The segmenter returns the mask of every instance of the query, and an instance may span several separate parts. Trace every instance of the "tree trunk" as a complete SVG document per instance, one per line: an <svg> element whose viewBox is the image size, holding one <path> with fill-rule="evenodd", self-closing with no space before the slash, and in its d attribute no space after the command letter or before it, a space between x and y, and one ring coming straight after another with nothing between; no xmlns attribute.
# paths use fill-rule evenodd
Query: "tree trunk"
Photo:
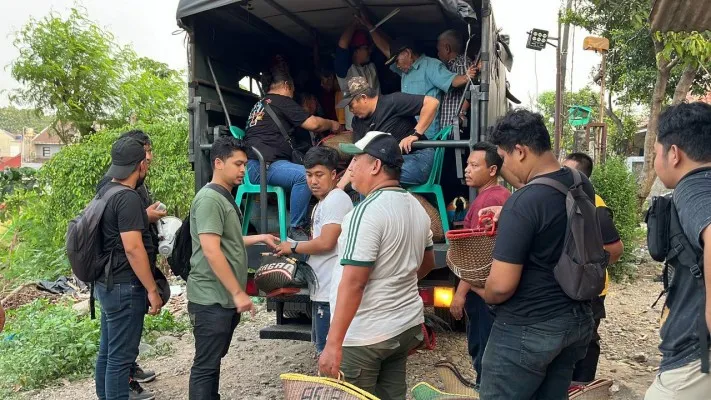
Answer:
<svg viewBox="0 0 711 400"><path fill-rule="evenodd" d="M682 74L680 79L675 88L674 94L673 96L672 105L677 105L684 101L690 90L699 69L699 67L691 64L687 64Z"/></svg>
<svg viewBox="0 0 711 400"><path fill-rule="evenodd" d="M617 130L618 134L622 134L624 131L624 125L622 121L613 110L612 105L612 91L608 91L608 99L607 103L606 114L614 123ZM624 143L625 148L629 145ZM614 149L617 151L620 149Z"/></svg>
<svg viewBox="0 0 711 400"><path fill-rule="evenodd" d="M657 74L652 96L650 108L650 112L644 144L644 162L638 195L638 206L642 206L649 194L656 178L656 173L653 166L655 156L654 147L657 138L658 128L658 120L662 107L665 98L665 94L674 61L670 62L662 57L657 61ZM656 54L660 53L664 47L663 43L654 40Z"/></svg>

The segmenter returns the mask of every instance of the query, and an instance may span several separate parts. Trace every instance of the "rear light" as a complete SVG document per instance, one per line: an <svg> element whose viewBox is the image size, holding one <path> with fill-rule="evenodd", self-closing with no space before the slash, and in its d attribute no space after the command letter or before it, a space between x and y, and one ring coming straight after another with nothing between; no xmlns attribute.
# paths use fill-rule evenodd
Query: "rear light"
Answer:
<svg viewBox="0 0 711 400"><path fill-rule="evenodd" d="M424 306L433 306L434 304L434 289L431 287L420 287L419 290L419 294L422 299Z"/></svg>
<svg viewBox="0 0 711 400"><path fill-rule="evenodd" d="M434 306L436 307L449 308L453 299L455 291L453 287L434 287Z"/></svg>
<svg viewBox="0 0 711 400"><path fill-rule="evenodd" d="M255 281L252 279L248 279L247 283L246 284L246 293L250 296L259 296L259 290L256 285Z"/></svg>

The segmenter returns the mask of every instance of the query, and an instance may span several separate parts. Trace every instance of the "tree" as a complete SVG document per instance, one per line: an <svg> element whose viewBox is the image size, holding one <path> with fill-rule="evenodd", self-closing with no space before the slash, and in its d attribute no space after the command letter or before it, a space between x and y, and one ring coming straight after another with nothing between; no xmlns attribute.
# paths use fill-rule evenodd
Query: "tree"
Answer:
<svg viewBox="0 0 711 400"><path fill-rule="evenodd" d="M187 86L180 72L169 68L167 64L143 57L137 57L130 49L124 58L128 60L123 79L119 86L118 95L118 105L113 117L113 126L121 126L127 123L166 123L177 122L186 120Z"/></svg>
<svg viewBox="0 0 711 400"><path fill-rule="evenodd" d="M644 202L656 177L653 167L654 145L657 135L658 118L664 104L683 102L689 91L708 88L710 76L701 72L700 66L711 63L711 32L692 32L666 33L652 32L648 19L652 4L651 0L631 0L624 2L605 0L584 0L577 9L565 16L573 23L610 40L610 51L608 57L609 73L605 76L611 99L614 93L618 103L629 105L644 103L649 104L649 118L645 146L645 160L638 198L640 204ZM621 122L612 109L612 100L608 102L608 113L617 125Z"/></svg>
<svg viewBox="0 0 711 400"><path fill-rule="evenodd" d="M0 128L13 133L23 133L25 128L30 128L37 132L39 132L53 122L53 117L42 114L43 113L38 114L35 110L17 108L13 106L9 106L0 108Z"/></svg>
<svg viewBox="0 0 711 400"><path fill-rule="evenodd" d="M31 19L16 35L14 44L21 54L11 65L11 75L24 86L12 94L11 99L18 103L32 106L36 112L51 111L54 115L52 125L66 144L73 139L69 131L63 128L72 124L84 138L95 132L97 126L119 127L131 123L166 123L179 122L186 119L187 87L181 72L170 69L167 65L145 57L140 57L128 46L120 46L115 43L112 34L104 30L86 16L85 10L73 8L66 19L52 12L41 20Z"/></svg>
<svg viewBox="0 0 711 400"><path fill-rule="evenodd" d="M37 112L52 111L55 125L60 121L72 123L83 136L93 133L95 122L104 120L107 116L107 110L114 106L117 93L120 68L115 56L120 49L114 42L114 38L86 17L84 10L73 8L66 19L53 12L39 20L32 18L17 32L13 43L19 52L19 57L11 63L11 76L24 86L12 94L11 99L17 103L31 105ZM71 139L59 133L65 143Z"/></svg>

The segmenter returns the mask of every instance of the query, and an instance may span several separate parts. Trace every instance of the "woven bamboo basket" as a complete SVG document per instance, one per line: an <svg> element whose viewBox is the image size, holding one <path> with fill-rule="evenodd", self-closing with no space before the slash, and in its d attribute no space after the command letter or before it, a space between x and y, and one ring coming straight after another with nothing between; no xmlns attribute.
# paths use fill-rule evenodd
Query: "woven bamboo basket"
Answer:
<svg viewBox="0 0 711 400"><path fill-rule="evenodd" d="M474 396L462 395L440 391L440 390L425 382L421 382L411 389L411 397L415 400L475 400L480 399L478 395Z"/></svg>
<svg viewBox="0 0 711 400"><path fill-rule="evenodd" d="M341 163L347 164L351 160L352 156L341 151L339 145L339 144L344 143L353 143L354 136L352 131L346 131L339 133L330 135L325 137L317 144L332 148L338 151Z"/></svg>
<svg viewBox="0 0 711 400"><path fill-rule="evenodd" d="M584 386L578 386L570 388L568 392L569 398L571 400L607 400L611 397L610 388L614 382L608 379L598 379Z"/></svg>
<svg viewBox="0 0 711 400"><path fill-rule="evenodd" d="M449 241L450 245L446 255L447 265L458 277L471 285L475 287L483 288L490 272L492 261L492 255L496 239L496 224L492 222L487 226L484 223L491 218L487 216L481 218L476 229L471 229L451 230L446 233L446 237Z"/></svg>
<svg viewBox="0 0 711 400"><path fill-rule="evenodd" d="M328 399L351 400L379 400L377 397L355 386L344 381L342 374L336 379L324 377L317 377L298 374L288 373L280 375L283 385L285 400L309 400Z"/></svg>
<svg viewBox="0 0 711 400"><path fill-rule="evenodd" d="M435 207L424 197L420 195L414 194L413 195L424 208L432 224L430 224L433 236L433 243L441 243L445 241L445 237L441 219L439 213Z"/></svg>

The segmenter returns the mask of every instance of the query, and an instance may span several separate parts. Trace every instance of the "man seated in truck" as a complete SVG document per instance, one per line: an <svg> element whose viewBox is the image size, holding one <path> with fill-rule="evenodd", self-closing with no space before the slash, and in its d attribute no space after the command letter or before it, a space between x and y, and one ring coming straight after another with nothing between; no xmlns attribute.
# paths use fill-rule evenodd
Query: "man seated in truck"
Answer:
<svg viewBox="0 0 711 400"><path fill-rule="evenodd" d="M458 75L450 71L440 60L426 56L418 51L412 40L406 37L396 38L390 45L375 42L388 59L386 63L392 71L401 76L401 91L404 93L430 96L440 100L443 93L447 92L452 88L460 88L465 86L468 81L476 76L477 70L473 65L469 66L464 75ZM424 134L430 139L440 131L439 110L436 118Z"/></svg>
<svg viewBox="0 0 711 400"><path fill-rule="evenodd" d="M342 91L346 92L347 86L347 81L356 76L365 78L370 86L376 93L380 93L380 84L375 64L370 59L372 50L372 46L369 41L367 32L358 28L363 28L363 24L362 19L355 18L352 22L345 30L340 38L336 49L334 65L338 83ZM386 45L388 41L377 30L372 33L373 40L381 46ZM346 129L351 131L353 115L346 107L345 111L346 115Z"/></svg>
<svg viewBox="0 0 711 400"><path fill-rule="evenodd" d="M340 130L340 125L337 121L329 120L308 114L300 105L293 100L294 92L294 83L287 71L277 69L262 75L262 86L269 92L255 104L248 118L245 139L249 157L248 172L251 182L257 185L260 181L260 169L258 159L250 148L255 147L262 154L267 165L267 183L290 190L290 220L289 237L295 240L309 240L305 230L307 223L307 212L311 195L306 182L304 166L300 164L301 160L294 159L292 132L294 128L301 127L308 131L323 132ZM278 118L278 122L273 120L266 104Z"/></svg>
<svg viewBox="0 0 711 400"><path fill-rule="evenodd" d="M306 177L309 188L313 194L319 201L312 214L312 224L311 229L312 239L307 241L281 242L277 248L277 255L305 254L310 256L308 262L316 274L318 285L310 288L310 298L312 302L312 340L315 344L317 355L321 353L325 346L330 324L330 307L329 300L331 276L338 262L336 245L341 231L341 223L346 215L354 208L349 196L342 190L336 187L336 168L339 162L338 152L332 148L319 146L309 150L304 157L304 166L306 170Z"/></svg>
<svg viewBox="0 0 711 400"><path fill-rule="evenodd" d="M354 115L353 122L354 142L360 140L369 131L378 131L390 133L399 143L404 159L400 181L403 185L418 185L426 182L433 166L434 154L433 148L412 151L412 143L423 138L425 132L435 119L439 103L437 99L429 96L400 93L395 93L387 95L378 94L363 77L353 77L348 82L348 92L342 101L337 106L343 108L347 106ZM339 187L344 188L349 182L349 173L339 183Z"/></svg>

